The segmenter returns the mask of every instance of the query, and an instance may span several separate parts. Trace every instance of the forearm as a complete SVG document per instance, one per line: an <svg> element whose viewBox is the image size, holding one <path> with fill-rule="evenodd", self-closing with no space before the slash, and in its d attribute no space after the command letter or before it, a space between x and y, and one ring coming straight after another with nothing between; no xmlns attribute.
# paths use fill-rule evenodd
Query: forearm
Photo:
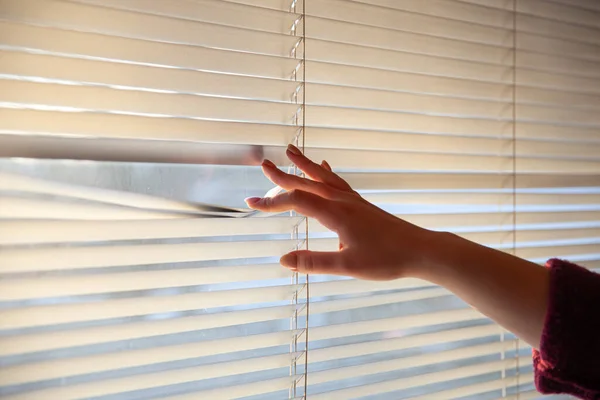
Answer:
<svg viewBox="0 0 600 400"><path fill-rule="evenodd" d="M549 274L546 268L508 254L473 243L454 235L445 233L433 233L435 239L430 242L428 266L415 273L417 277L433 282L448 289L481 312L534 347L538 349L544 323L548 302Z"/></svg>

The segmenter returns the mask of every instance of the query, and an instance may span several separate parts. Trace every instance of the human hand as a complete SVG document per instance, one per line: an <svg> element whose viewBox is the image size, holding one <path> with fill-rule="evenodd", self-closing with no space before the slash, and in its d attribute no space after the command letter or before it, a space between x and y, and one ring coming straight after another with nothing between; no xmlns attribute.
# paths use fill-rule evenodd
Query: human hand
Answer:
<svg viewBox="0 0 600 400"><path fill-rule="evenodd" d="M305 216L314 218L339 236L339 252L316 252L304 250L294 251L281 257L281 265L301 273L345 275L367 280L390 280L402 277L413 276L427 263L427 247L435 233L413 225L386 212L363 199L349 184L331 170L330 166L324 161L319 165L307 158L295 146L289 145L286 153L289 159L311 179L288 174L280 170L270 160L265 160L262 165L264 174L274 183L288 191L271 198L250 198L245 200L250 208L266 212L281 212L293 210Z"/></svg>

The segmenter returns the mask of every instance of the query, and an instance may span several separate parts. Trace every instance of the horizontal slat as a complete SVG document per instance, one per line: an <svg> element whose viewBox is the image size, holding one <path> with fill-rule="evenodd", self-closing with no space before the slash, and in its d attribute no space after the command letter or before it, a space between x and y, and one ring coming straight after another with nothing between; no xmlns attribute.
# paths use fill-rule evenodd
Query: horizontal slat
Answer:
<svg viewBox="0 0 600 400"><path fill-rule="evenodd" d="M83 303L34 306L8 309L0 311L0 329L8 330L74 323L106 319L127 317L222 307L289 301L292 297L301 287L293 285L275 286L202 292L196 293L167 296L141 297L105 300L101 302L87 302ZM225 314L218 319L211 315L204 316L199 320L214 318L214 322L208 321L206 327L211 327L213 322L217 326L221 326L220 318L231 323L230 318L236 314ZM197 330L200 326L200 321L196 321ZM183 326L189 326L183 321ZM63 345L57 341L58 346Z"/></svg>
<svg viewBox="0 0 600 400"><path fill-rule="evenodd" d="M440 331L440 332L420 334L387 339L375 340L364 342L341 345L312 349L310 351L310 362L315 363L343 358L356 357L373 354L421 347L473 339L479 339L496 335L500 338L501 328L496 325L490 324L472 327Z"/></svg>
<svg viewBox="0 0 600 400"><path fill-rule="evenodd" d="M309 337L311 341L316 341L335 338L341 338L349 336L388 331L396 329L405 329L450 323L464 321L472 321L486 318L474 310L470 309L453 310L399 317L363 321L344 324L328 325L310 329Z"/></svg>
<svg viewBox="0 0 600 400"><path fill-rule="evenodd" d="M367 157L371 156L373 152L365 152L369 150L382 151L400 151L430 153L463 154L469 154L480 155L487 154L495 156L512 156L512 142L507 138L485 137L467 137L448 135L421 134L379 131L363 129L343 129L307 127L305 133L311 137L310 148L316 147L328 149L366 150L363 154Z"/></svg>
<svg viewBox="0 0 600 400"><path fill-rule="evenodd" d="M600 11L600 4L597 3L596 0L554 0L555 3L559 3L565 5L579 7L585 10L591 10Z"/></svg>
<svg viewBox="0 0 600 400"><path fill-rule="evenodd" d="M406 378L396 379L377 383L358 386L312 395L312 399L320 399L343 398L349 396L365 396L379 394L416 387L429 384L470 377L503 370L504 369L514 368L517 364L517 359L509 359L507 360L497 361L455 368L453 369ZM527 358L521 357L518 362L525 362Z"/></svg>
<svg viewBox="0 0 600 400"><path fill-rule="evenodd" d="M154 64L158 65L175 66L223 72L289 79L297 63L296 60L225 51L217 49L212 49L105 36L92 33L65 31L56 29L1 22L0 29L4 44L62 53ZM338 83L338 84L410 91L491 98L500 97L510 101L511 82L507 81L504 85L475 81L470 73L463 76L466 80L420 75L427 71L422 68L412 69L413 74L316 62L308 60L307 65L307 80L311 82ZM181 77L188 75L202 76L197 72L182 71L170 71L170 76ZM546 81L551 86L558 80L550 78L543 81L543 75L531 83L539 85ZM573 90L574 86L567 83L561 86L566 90ZM585 86L585 79L578 87L585 91L591 90ZM90 76L89 72L77 72L78 76ZM231 77L225 80L231 81L244 79ZM242 86L228 90L246 90ZM262 93L268 93L268 87L260 89ZM203 90L210 90L211 86L203 85ZM165 84L154 81L153 86ZM177 82L172 77L170 86ZM120 66L132 70L133 66ZM244 83L249 84L252 80L246 79ZM527 74L540 75L532 71ZM34 70L35 66L27 67Z"/></svg>
<svg viewBox="0 0 600 400"><path fill-rule="evenodd" d="M278 101L290 101L292 94L297 86L297 82L213 73L117 63L5 51L0 53L0 73L24 76L113 85L211 95L227 96ZM430 113L466 115L496 118L508 118L511 114L512 106L508 103L452 98L405 93L359 89L351 89L345 86L337 86L309 84L307 88L308 96L306 100L309 104L326 105Z"/></svg>
<svg viewBox="0 0 600 400"><path fill-rule="evenodd" d="M145 245L127 245L115 247L110 246L90 247L19 249L6 249L0 255L0 273L14 272L65 270L119 266L185 262L209 260L238 259L256 257L275 257L280 256L293 249L297 244L298 240L278 240L276 241L220 242L180 244Z"/></svg>
<svg viewBox="0 0 600 400"><path fill-rule="evenodd" d="M600 46L595 44L591 44L556 38L553 38L521 32L517 34L517 48L532 51L536 51L548 54L559 55L563 57L571 57L584 60L600 61Z"/></svg>
<svg viewBox="0 0 600 400"><path fill-rule="evenodd" d="M533 382L533 374L520 374L519 375L502 379L469 385L467 386L462 386L455 389L451 389L428 394L423 396L411 397L410 400L428 400L434 397L440 399L450 399L475 395L511 387L517 385L525 385Z"/></svg>
<svg viewBox="0 0 600 400"><path fill-rule="evenodd" d="M308 84L307 89L306 102L310 104L352 108L411 112L416 113L446 115L456 115L496 119L503 119L510 118L512 114L512 104L501 102L487 102L482 100L451 98L435 96L378 90L358 89L342 86L335 86Z"/></svg>
<svg viewBox="0 0 600 400"><path fill-rule="evenodd" d="M437 36L425 35L381 27L381 25L367 25L338 21L322 18L313 17L309 15L306 19L306 29L307 37L335 42L351 44L418 54L424 54L449 58L476 61L495 64L511 65L513 50L509 48L450 39L445 35ZM423 15L414 15L413 18L423 18Z"/></svg>
<svg viewBox="0 0 600 400"><path fill-rule="evenodd" d="M100 112L121 112L127 114L188 117L250 122L262 122L286 124L290 124L297 108L294 104L254 101L239 99L172 93L158 93L142 91L124 90L116 90L111 88L14 81L4 79L0 81L0 88L3 102L33 106L37 105Z"/></svg>
<svg viewBox="0 0 600 400"><path fill-rule="evenodd" d="M519 86L516 91L517 102L522 103L544 104L555 105L568 108L573 107L584 107L587 109L597 109L600 105L600 95L594 94L579 93L527 87Z"/></svg>
<svg viewBox="0 0 600 400"><path fill-rule="evenodd" d="M505 227L512 229L515 216L519 234L523 231L533 229L566 229L569 227L580 226L588 224L597 224L600 220L600 212L595 212L543 212L535 213L519 212L514 216L511 212L503 213L488 213L442 214L420 215L398 215L403 218L415 224L434 229L444 228L448 229L450 228L459 229L464 232L475 231L479 228L486 227ZM535 224L536 228L530 226Z"/></svg>
<svg viewBox="0 0 600 400"><path fill-rule="evenodd" d="M56 111L0 108L0 131L20 133L45 134L54 134L75 137L80 136L112 138L143 139L153 139L177 141L193 141L218 144L271 145L285 146L292 141L297 129L293 126L259 124L180 118L158 118L142 116L112 114L89 112L79 112L67 113ZM261 153L256 154L255 162L261 162ZM206 155L207 161L212 158Z"/></svg>
<svg viewBox="0 0 600 400"><path fill-rule="evenodd" d="M0 80L0 87L5 102L30 106L40 105L89 111L123 112L127 114L187 117L263 123L291 124L298 105L288 103L266 102L171 93L158 93L128 90L117 90L109 88L28 82L22 81ZM506 136L512 125L509 121L460 118L434 117L409 113L390 112L362 109L347 109L335 107L309 106L307 110L307 125L371 129L397 130L400 126L403 130L428 133L445 133L498 136ZM385 118L378 122L377 118Z"/></svg>
<svg viewBox="0 0 600 400"><path fill-rule="evenodd" d="M290 4L285 0L231 0L231 2L256 6L277 10L284 11L290 11ZM298 2L296 5L296 11L301 14L303 9L302 7L302 3Z"/></svg>
<svg viewBox="0 0 600 400"><path fill-rule="evenodd" d="M106 326L37 333L0 338L1 349L0 355L13 355L88 345L94 345L125 340L136 340L156 336L182 333L209 329L289 318L298 309L300 315L306 312L302 305L298 306L286 305L257 309L164 320L139 322ZM391 304L446 296L450 293L443 289L428 289L404 293L395 293L350 299L314 301L310 304L310 311L312 315L337 311L345 311L386 304Z"/></svg>
<svg viewBox="0 0 600 400"><path fill-rule="evenodd" d="M392 29L396 29L429 35L500 46L512 46L511 30L446 18L427 15L417 12L414 7L424 9L427 5L410 4L404 0L398 8L412 7L410 11L375 6L358 2L351 2L340 0L314 0L306 10L307 15L311 15L343 21ZM437 8L436 13L444 13L444 8Z"/></svg>
<svg viewBox="0 0 600 400"><path fill-rule="evenodd" d="M210 112L221 113L223 118L241 121L248 116L247 122L263 123L270 122L290 125L297 106L290 104L231 99L216 99L212 97L177 94L163 94L101 88L8 81L0 81L0 87L12 90L3 98L21 104L20 108L34 108L44 104L56 107L60 110L64 107L75 107L88 113L74 113L5 109L1 111L8 118L0 127L2 131L26 132L31 129L35 133L54 133L80 135L95 133L102 137L115 137L149 139L195 140L218 144L215 133L207 130L223 128L227 131L223 143L247 143L250 139L238 137L238 129L248 126L251 130L257 130L265 125L228 124L203 121L191 121L182 118L211 118ZM318 106L309 106L307 110L307 125L337 127L350 129L383 130L407 132L438 133L508 138L512 128L511 122L470 118L454 118L442 116L428 116L406 112L389 112L373 110ZM133 113L147 113L155 117L166 116L153 101L173 101L173 115L181 118L144 118L128 115L110 116L108 120L116 122L121 120L127 124L141 123L128 129L127 125L107 134L107 128L91 128L89 124L99 117L92 113L99 110ZM270 134L275 129L269 128L260 134L256 144L287 144L289 128L284 127L282 132ZM15 119L26 114L35 115L46 119L60 117L66 120L52 121L47 127L40 125L42 121L26 122ZM246 103L251 105L247 111L230 113L226 107L245 107ZM164 129L170 125L179 132L168 138ZM79 96L97 96L105 97L88 99L86 105L78 101ZM202 106L204 102L213 104L200 112L192 108ZM158 124L146 134L142 127L152 123ZM141 104L135 105L125 104L128 98L139 100ZM369 123L369 118L385 118L385 120ZM196 126L200 131L194 134L188 130ZM264 112L250 116L253 111ZM60 100L52 96L66 96ZM118 97L120 102L111 102Z"/></svg>
<svg viewBox="0 0 600 400"><path fill-rule="evenodd" d="M512 81L513 66L509 65L489 64L485 63L433 56L399 52L396 51L356 45L339 43L314 39L306 39L306 45L310 60L371 68L378 68L388 70L444 76L449 77L508 83Z"/></svg>
<svg viewBox="0 0 600 400"><path fill-rule="evenodd" d="M158 40L166 40L177 43L198 44L220 48L229 48L260 53L285 56L293 46L295 38L238 29L239 33L246 32L238 35L234 35L234 28L215 25L204 26L203 23L181 20L177 21L145 14L138 14L82 5L59 3L51 8L52 12L48 11L49 7L41 7L33 0L28 0L19 7L12 5L7 15L19 19L30 20L53 21L61 26L76 27L87 29L91 26L97 25L97 21L103 21L97 29L134 38L152 38ZM478 72L492 75L482 75L481 79L496 80L502 79L502 74L507 70L482 65L478 67L471 65L469 73L470 77ZM329 51L328 45L341 46L320 41L311 41L311 59L322 59L321 54L326 55ZM458 61L447 60L448 68L461 65ZM228 36L237 38L244 38L244 44L235 43ZM211 39L216 42L206 43L202 42L198 43L198 38ZM411 64L420 60L422 65L428 58L413 58ZM156 37L155 30L161 29L161 36ZM169 23L178 23L177 27L169 28ZM88 23L85 18L91 18L97 14L93 21ZM127 22L127 18L138 18L133 22ZM337 59L336 62L348 63L350 61ZM473 34L473 28L471 24L469 39ZM145 24L140 23L140 19L148 19ZM429 67L435 69L435 63L430 63ZM192 25L181 31L187 23ZM364 48L367 52L376 50ZM281 48L289 50L282 53ZM457 21L445 21L451 23L457 23ZM202 29L206 29L206 33L202 33ZM79 14L85 15L80 19ZM168 31L171 36L166 37ZM353 58L359 62L360 58ZM391 66L398 63L387 64ZM85 9L85 13L80 12Z"/></svg>
<svg viewBox="0 0 600 400"><path fill-rule="evenodd" d="M535 260L540 260L542 263L551 258L559 258L578 262L582 259L588 259L592 256L597 259L600 254L600 244L589 244L587 245L575 245L535 247L517 249L516 254L518 257Z"/></svg>
<svg viewBox="0 0 600 400"><path fill-rule="evenodd" d="M291 140L295 128L254 124L242 124L172 118L154 118L118 115L105 116L93 113L65 113L44 111L1 109L2 129L13 131L30 131L34 133L46 133L139 139L149 139L198 140L210 143L219 141L215 133L220 133L224 143L247 143L252 132L257 132L257 144L286 144ZM512 152L510 142L496 139L472 138L461 138L449 136L420 136L389 132L326 129L308 127L307 132L313 134L315 146L332 147L337 141L342 146L352 148L383 149L381 144L385 138L387 149L418 151L435 151L458 152L458 148L475 153L485 152L499 154ZM572 130L572 139L586 141L595 140L595 130L532 124L518 123L517 128L519 135L535 138L564 139L563 131ZM583 151L585 146L577 144L543 143L518 141L518 151L524 155L535 155L535 148L543 150L541 155L560 155L560 147L569 155L590 155L596 151L591 149L587 154ZM211 151L206 151L204 162L228 161L239 163L260 162L263 153L258 146L246 149L247 155L240 155L237 162L231 151L216 145L206 145L207 149L221 149L222 156L210 156ZM416 131L445 132L444 123L452 123L445 118L439 117L439 127L425 124L424 117L413 115L397 114L397 118L411 118L414 122L411 127ZM494 131L486 130L489 122L472 120L472 128L464 122L453 133L468 132L493 135ZM41 140L45 137L28 138L14 135L6 137L7 141ZM355 111L340 109L335 109L340 124L344 124L344 116ZM501 128L494 133L508 137L508 129ZM330 118L323 113L317 122L327 123ZM202 161L202 152L198 152L197 160ZM545 112L552 113L554 109L547 108ZM372 112L364 111L365 118ZM365 123L364 128L373 129ZM312 107L310 111L321 111ZM591 117L591 111L584 114ZM331 108L323 108L324 113ZM98 124L104 119L105 124ZM167 142L160 142L160 147ZM45 150L39 149L40 155Z"/></svg>
<svg viewBox="0 0 600 400"><path fill-rule="evenodd" d="M600 242L600 229L596 228L588 229L557 229L535 230L521 230L516 235L516 240L514 243L518 247L531 246L531 243L544 242L584 242L595 241ZM488 245L488 246L513 244L513 232L508 230L504 232L463 233L458 234L469 240Z"/></svg>
<svg viewBox="0 0 600 400"><path fill-rule="evenodd" d="M296 355L290 353L278 355L219 363L191 368L179 369L172 371L164 371L130 377L106 380L96 382L64 386L31 392L27 392L22 395L12 397L16 399L26 399L33 395L43 398L77 399L83 392L89 397L114 394L130 391L145 389L196 381L200 379L212 379L224 376L255 372L272 369L288 367ZM298 362L303 362L303 356L299 356Z"/></svg>
<svg viewBox="0 0 600 400"><path fill-rule="evenodd" d="M600 44L600 40L597 36L599 32L597 28L564 22L526 14L519 13L517 16L517 25L519 30L544 36L554 37L571 40L578 42L582 42L596 44Z"/></svg>
<svg viewBox="0 0 600 400"><path fill-rule="evenodd" d="M277 264L225 266L190 269L159 271L145 271L74 276L42 277L0 280L0 301L8 301L32 299L41 299L47 297L59 297L144 290L228 283L236 283L265 280L289 278L291 273Z"/></svg>
<svg viewBox="0 0 600 400"><path fill-rule="evenodd" d="M569 92L599 94L600 90L597 84L597 79L588 77L573 75L561 74L550 72L526 69L518 69L516 76L516 80L517 86L528 86L545 88L557 90L561 90Z"/></svg>
<svg viewBox="0 0 600 400"><path fill-rule="evenodd" d="M599 14L592 12L552 2L536 0L520 0L517 4L517 9L519 12L556 20L572 23L576 25L582 25L600 28Z"/></svg>
<svg viewBox="0 0 600 400"><path fill-rule="evenodd" d="M105 7L135 11L141 14L152 14L186 19L255 30L279 33L288 33L293 21L298 18L298 14L291 13L287 10L277 11L266 9L262 7L254 7L221 0L202 0L191 2L179 0L166 2L158 0L136 0L124 2L117 0L74 0L79 3L99 5Z"/></svg>
<svg viewBox="0 0 600 400"><path fill-rule="evenodd" d="M150 90L233 97L261 100L282 101L289 101L298 84L290 80L267 79L254 77L143 65L114 62L12 51L0 51L0 74L14 75L20 77L41 78L87 84L96 84L120 86Z"/></svg>
<svg viewBox="0 0 600 400"><path fill-rule="evenodd" d="M17 2L10 0L2 0L1 4L4 19L11 21L27 22L62 28L107 34L132 38L209 47L239 51L282 56L287 56L298 39L288 35L270 33L184 19L178 19L126 11L116 10L103 7L52 0L25 0ZM281 13L282 22L291 17Z"/></svg>
<svg viewBox="0 0 600 400"><path fill-rule="evenodd" d="M513 193L440 193L436 194L430 193L391 193L384 193L364 194L363 197L372 202L394 204L392 203L409 204L444 204L495 205L505 205L513 203ZM600 195L598 194L541 193L537 194L533 193L517 193L516 198L517 205L564 205L587 204L600 204Z"/></svg>
<svg viewBox="0 0 600 400"><path fill-rule="evenodd" d="M0 244L49 243L98 241L139 240L165 238L181 238L246 235L289 234L303 219L299 217L280 217L276 218L247 218L243 219L213 218L191 219L153 220L105 221L82 221L12 220L0 222Z"/></svg>
<svg viewBox="0 0 600 400"><path fill-rule="evenodd" d="M516 115L519 120L526 121L533 121L542 122L546 124L555 124L579 126L588 126L596 129L600 128L600 120L597 116L598 111L591 109L569 109L557 107L552 107L533 105L518 105L516 108Z"/></svg>
<svg viewBox="0 0 600 400"><path fill-rule="evenodd" d="M181 213L175 214L172 212L158 212L154 210L149 210L121 207L116 207L112 205L98 204L90 204L71 202L51 202L41 199L31 199L20 197L1 196L0 199L0 220L15 219L46 219L94 221L101 220L126 220L153 219L162 220L189 217L189 215Z"/></svg>
<svg viewBox="0 0 600 400"><path fill-rule="evenodd" d="M0 329L12 329L36 327L56 324L75 323L104 319L117 318L217 307L284 301L289 300L294 293L300 291L300 297L303 296L302 286L285 285L245 289L214 291L190 294L122 299L113 299L98 303L86 303L36 306L1 311ZM404 279L397 281L381 283L350 280L316 283L311 284L311 297L316 298L326 296L375 292L388 290L433 287L431 283L415 279ZM355 302L338 300L316 304L316 310L335 310L336 305L344 309ZM421 292L403 295L407 298L432 295L437 292ZM373 302L388 301L388 297L377 297ZM233 313L229 313L219 318L227 319ZM157 335L148 330L147 335ZM394 299L404 298L398 294ZM362 299L363 304L368 304ZM177 331L174 323L173 328Z"/></svg>
<svg viewBox="0 0 600 400"><path fill-rule="evenodd" d="M375 152L366 152L355 150L320 149L309 148L305 151L309 157L318 160L326 160L330 163L340 168L360 169L360 168L384 170L425 171L472 172L505 172L512 171L512 161L510 157L496 157L472 155L448 154L423 154L407 152L405 153L385 151ZM580 169L585 172L595 164L591 163L587 164L583 162L579 165L575 163L571 169ZM529 171L535 167L542 172L551 167L549 162L540 163L539 166L527 166Z"/></svg>
<svg viewBox="0 0 600 400"><path fill-rule="evenodd" d="M126 61L147 64L239 74L288 79L299 62L293 59L239 52L228 51L217 48L212 48L110 36L93 33L79 32L48 27L18 24L0 20L0 36L4 45L70 55L94 57L105 59Z"/></svg>
<svg viewBox="0 0 600 400"><path fill-rule="evenodd" d="M289 344L294 334L289 331L246 336L243 341L238 337L177 345L135 350L68 359L52 360L4 368L0 380L1 385L15 384L69 376L151 364L155 363L187 359L230 352L254 349ZM425 314L417 316L403 317L325 326L311 329L311 340L318 340L398 329L403 329L454 322L474 320L482 318L480 314L470 309L465 309Z"/></svg>
<svg viewBox="0 0 600 400"><path fill-rule="evenodd" d="M480 5L493 8L497 8L503 10L510 10L510 11L514 10L513 4L513 0L460 0L464 2L468 3Z"/></svg>
<svg viewBox="0 0 600 400"><path fill-rule="evenodd" d="M415 69L394 71L372 67L361 67L313 61L307 60L306 65L306 79L311 82L334 84L338 85L401 91L416 93L427 93L443 95L469 97L497 100L512 101L512 86L511 82L502 83L486 82L475 80L468 76L461 78L456 78L426 75L427 70ZM405 69L411 67L404 65Z"/></svg>
<svg viewBox="0 0 600 400"><path fill-rule="evenodd" d="M42 179L19 174L0 173L0 190L10 192L20 192L34 194L40 194L81 199L117 206L125 206L134 208L156 210L162 210L174 212L193 212L198 208L192 203L138 193L98 188L91 186L83 186L73 185L68 183Z"/></svg>
<svg viewBox="0 0 600 400"><path fill-rule="evenodd" d="M89 303L50 305L1 311L0 329L14 329L59 324L90 321L103 319L118 318L190 310L197 310L201 308L223 307L256 303L265 303L289 300L302 286L286 285L244 289L216 291L170 296L163 296L121 299L113 299L98 303ZM386 282L365 282L354 280L348 280L318 283L311 284L311 294L312 298L349 294L356 294L388 290L433 287L431 283L417 279L403 279L398 281ZM317 307L328 307L326 302ZM338 304L346 306L343 302Z"/></svg>
<svg viewBox="0 0 600 400"><path fill-rule="evenodd" d="M501 397L501 399L512 400L524 400L539 399L546 398L546 397L541 395L537 390L530 390L528 391L520 392L516 395L510 396L505 396Z"/></svg>
<svg viewBox="0 0 600 400"><path fill-rule="evenodd" d="M511 13L504 11L491 9L453 0L435 0L427 2L416 2L409 0L358 0L358 2L407 11L415 13L436 16L444 18L472 22L482 25L486 25L509 29L513 28L512 17Z"/></svg>
<svg viewBox="0 0 600 400"><path fill-rule="evenodd" d="M512 156L514 152L521 157L589 158L598 158L600 143L579 143L562 141L543 142L539 140L518 140L514 149L512 141L506 138L465 137L450 135L419 134L368 130L330 129L307 127L306 135L311 135L310 147L321 147L331 149L340 149L388 151L401 151L431 153L491 155L489 156ZM554 108L526 107L519 107L519 113L530 118L539 118L541 114L551 115L555 110ZM557 111L551 119L557 120L571 118L570 111ZM594 111L586 111L580 116L595 119L592 115ZM364 152L366 158L372 154ZM573 119L579 115L572 115Z"/></svg>
<svg viewBox="0 0 600 400"><path fill-rule="evenodd" d="M99 302L72 304L49 305L1 311L0 329L13 329L58 324L90 321L102 319L118 318L189 310L196 310L200 308L222 307L255 303L262 303L282 301L290 299L293 293L299 290L298 286L290 285L231 290L216 291L170 296L163 296L121 299L113 299ZM390 282L378 282L351 280L342 280L311 284L311 296L314 298L337 295L356 294L389 290L433 287L431 283L416 279L404 279ZM276 267L271 271L277 274L280 268Z"/></svg>
<svg viewBox="0 0 600 400"><path fill-rule="evenodd" d="M408 152L404 153L388 151L368 152L352 150L322 149L306 148L306 154L313 159L322 160L326 159L331 165L335 165L339 168L357 169L361 168L383 170L430 172L483 172L512 173L514 168L511 157L492 157L488 156L443 154L427 153L423 154ZM548 158L518 157L516 165L518 173L537 174L594 174L600 166L600 162L595 159L590 160L582 159L568 159L560 160ZM374 113L373 118L378 117Z"/></svg>
<svg viewBox="0 0 600 400"><path fill-rule="evenodd" d="M433 364L441 363L489 355L515 349L518 341L514 341L499 342L488 344L478 345L470 347L463 347L451 350L436 352L431 352L426 354L383 361L367 363L348 367L342 367L315 372L309 372L308 377L309 386L339 380L346 379L359 378L368 375L389 372L404 369L415 368Z"/></svg>
<svg viewBox="0 0 600 400"><path fill-rule="evenodd" d="M399 289L410 289L430 287L435 285L419 279L408 278L399 280L382 282L380 281L344 280L331 281L327 282L311 283L310 294L312 298L335 295L339 295L374 292ZM314 238L311 243L315 242ZM328 242L333 244L334 242Z"/></svg>
<svg viewBox="0 0 600 400"><path fill-rule="evenodd" d="M199 397L219 400L226 400L248 396L257 396L279 391L284 391L289 390L295 382L297 383L301 378L301 376L288 376L290 377L279 378L237 385L225 386L221 388L197 392L189 394L170 396L166 399L177 400L193 400Z"/></svg>
<svg viewBox="0 0 600 400"><path fill-rule="evenodd" d="M52 360L29 364L25 364L4 368L0 377L0 385L10 385L78 375L153 364L162 362L182 360L231 352L285 345L290 343L294 336L291 330L273 333L245 336L243 341L238 337L175 345L125 351L77 358Z"/></svg>
<svg viewBox="0 0 600 400"><path fill-rule="evenodd" d="M543 139L554 140L561 142L577 141L598 143L598 130L594 128L556 125L539 123L518 122L516 127L519 137L524 137L532 139Z"/></svg>
<svg viewBox="0 0 600 400"><path fill-rule="evenodd" d="M412 190L459 189L505 189L512 188L514 179L512 174L493 173L488 174L484 173L437 173L383 172L379 173L375 172L365 172L343 173L339 174L354 188L358 190ZM554 176L549 176L542 178L544 182L554 182ZM538 180L536 179L522 179L521 183L526 180L530 182Z"/></svg>
<svg viewBox="0 0 600 400"><path fill-rule="evenodd" d="M289 161L285 155L285 147L257 146L233 146L227 147L189 142L151 141L121 139L97 139L48 136L0 135L0 157L13 157L141 162L218 164L237 165L258 165L264 157L282 166L287 166ZM507 157L491 157L468 155L429 154L386 152L372 153L372 157L363 159L364 153L359 151L308 149L307 154L316 159L326 159L332 164L340 168L352 168L359 167L377 169L390 169L411 171L500 172L512 172L512 161ZM560 163L545 161L526 169L540 172L565 168ZM567 163L568 171L586 173L595 164L582 162L580 163ZM326 112L322 112L323 118L327 118ZM398 118L403 118L399 113Z"/></svg>
<svg viewBox="0 0 600 400"><path fill-rule="evenodd" d="M327 150L307 149L318 157L324 157L337 167L345 168L360 165L365 167L420 171L429 170L474 171L468 157L479 159L476 154L486 153L509 156L512 151L511 142L497 139L434 136L371 131L310 128L306 132L324 134L313 142L315 146L322 146ZM166 162L193 162L203 164L258 165L264 156L281 165L286 165L283 145L288 142L281 132L292 132L284 127L277 137L268 138L271 129L265 130L265 142L280 142L282 147L234 145L230 146L190 142L137 140L138 134L123 134L137 139L87 139L49 135L1 135L0 140L4 145L0 154L6 156L110 160L132 160ZM596 145L557 142L547 143L523 140L517 142L517 152L523 156L545 156L561 158L574 158L593 157L597 154ZM50 123L49 130L58 131L65 126L65 132L77 130L82 134L93 136L95 131L110 138L126 127L118 128L112 133L104 126L88 130L100 116L86 113L53 113L46 114L50 118L65 116ZM169 124L176 128L192 129L197 122L201 130L204 123L179 119L115 116L110 120L136 124L139 120L142 124L134 128L141 135L156 133L155 137L166 136ZM565 162L554 169L550 162L533 158L522 164L525 172L552 172L563 173L568 171L586 173L593 164ZM43 111L5 110L9 117L4 121L10 126L26 128L36 127L47 118ZM336 139L341 139L340 146L351 150L360 148L377 150L377 152L360 152L361 158L349 160L340 150L329 150ZM535 135L558 136L569 127L527 126L527 131ZM230 129L235 136L246 126L251 130L257 130L265 125L215 123L215 128ZM496 158L502 164L492 172L512 172L512 163ZM392 152L390 148L397 151L420 152L442 152L447 154L412 155ZM25 119L18 122L14 118L30 116L34 118L40 114L41 121L30 123ZM582 131L582 140L593 138L593 130ZM143 128L154 123L155 127L148 132L143 132ZM129 152L129 145L137 149L135 156ZM376 142L371 139L386 139L385 150L381 140ZM424 156L435 162L422 162ZM465 159L464 168L457 162ZM490 166L480 171L490 171ZM448 164L447 160L457 160Z"/></svg>
<svg viewBox="0 0 600 400"><path fill-rule="evenodd" d="M199 331L206 329L210 329L290 318L297 309L294 305L287 305L274 307L189 317L158 321L150 321L119 324L115 326L96 327L62 331L37 333L3 337L0 341L3 346L0 350L2 356L9 356L81 346L90 346L125 340L137 340L157 336Z"/></svg>
<svg viewBox="0 0 600 400"><path fill-rule="evenodd" d="M156 289L214 284L243 282L286 278L290 276L290 272L278 265L264 264L266 265L250 265L231 267L207 267L192 269L161 271L127 272L123 273L76 276L43 277L3 280L0 284L0 301L8 301L32 299L41 299L47 297L59 297ZM420 294L415 292L409 295L405 294L409 299ZM428 295L435 292L426 291L421 295ZM364 304L369 304L368 299L364 299ZM379 297L374 301L383 301ZM401 288L401 283L394 286Z"/></svg>
<svg viewBox="0 0 600 400"><path fill-rule="evenodd" d="M514 183L512 174L491 174L447 173L443 174L427 173L395 173L391 172L381 173L341 173L341 176L349 182L357 190L396 190L401 189L405 190L418 189L512 189L514 184L517 188L596 187L600 185L600 177L592 174L587 175L547 174L518 174Z"/></svg>

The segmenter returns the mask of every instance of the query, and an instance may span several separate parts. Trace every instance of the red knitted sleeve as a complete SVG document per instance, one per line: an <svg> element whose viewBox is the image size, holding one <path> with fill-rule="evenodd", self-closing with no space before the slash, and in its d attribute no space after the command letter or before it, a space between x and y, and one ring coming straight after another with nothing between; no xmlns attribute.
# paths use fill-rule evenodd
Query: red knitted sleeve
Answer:
<svg viewBox="0 0 600 400"><path fill-rule="evenodd" d="M600 399L600 275L565 261L553 259L546 264L550 271L550 298L539 350L533 350L533 359L535 371L535 380L538 391L545 394L558 393L570 394L585 399Z"/></svg>

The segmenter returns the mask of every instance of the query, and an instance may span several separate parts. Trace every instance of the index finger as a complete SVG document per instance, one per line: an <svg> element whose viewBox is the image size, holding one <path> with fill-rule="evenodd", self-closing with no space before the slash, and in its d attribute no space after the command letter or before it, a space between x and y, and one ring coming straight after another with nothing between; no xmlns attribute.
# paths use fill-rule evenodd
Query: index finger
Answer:
<svg viewBox="0 0 600 400"><path fill-rule="evenodd" d="M293 190L278 195L271 198L261 198L255 197L246 199L248 206L253 209L265 212L279 213L292 210L308 217L315 218L325 226L333 231L336 231L339 219L339 207L336 207L334 201L326 199L315 194L299 190Z"/></svg>

